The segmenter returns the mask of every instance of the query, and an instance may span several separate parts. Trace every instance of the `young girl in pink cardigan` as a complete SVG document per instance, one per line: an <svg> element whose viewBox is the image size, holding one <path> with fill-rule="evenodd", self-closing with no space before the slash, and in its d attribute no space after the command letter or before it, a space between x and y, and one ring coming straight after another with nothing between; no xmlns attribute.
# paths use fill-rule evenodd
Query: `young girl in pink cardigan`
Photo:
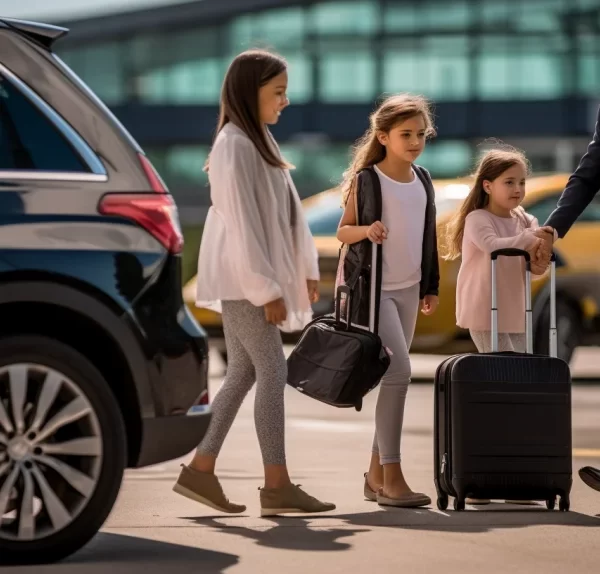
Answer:
<svg viewBox="0 0 600 574"><path fill-rule="evenodd" d="M468 330L479 352L491 352L491 251L503 248L518 248L528 251L531 256L533 278L540 277L535 273L544 273L544 266L541 262L541 239L536 235L541 229L536 218L526 213L520 205L525 195L525 184L529 169L528 161L522 153L511 148L491 150L483 156L476 171L474 184L467 198L447 228L445 259L455 259L462 256L456 291L456 311L457 325ZM518 258L500 257L497 261L498 330L498 351L526 351L525 326L525 294L524 259ZM487 504L489 500L467 499L468 504Z"/></svg>

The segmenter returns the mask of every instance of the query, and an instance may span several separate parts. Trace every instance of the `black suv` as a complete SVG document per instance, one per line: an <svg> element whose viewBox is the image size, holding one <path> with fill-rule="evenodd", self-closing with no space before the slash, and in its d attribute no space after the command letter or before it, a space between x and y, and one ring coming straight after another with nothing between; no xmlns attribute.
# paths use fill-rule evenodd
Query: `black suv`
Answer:
<svg viewBox="0 0 600 574"><path fill-rule="evenodd" d="M161 179L135 141L99 99L51 50L54 42L69 31L60 27L0 18L0 563L42 563L61 559L83 546L102 526L118 495L125 467L141 467L181 456L191 451L203 437L210 419L207 388L208 340L182 301L180 262L183 243L175 203Z"/></svg>

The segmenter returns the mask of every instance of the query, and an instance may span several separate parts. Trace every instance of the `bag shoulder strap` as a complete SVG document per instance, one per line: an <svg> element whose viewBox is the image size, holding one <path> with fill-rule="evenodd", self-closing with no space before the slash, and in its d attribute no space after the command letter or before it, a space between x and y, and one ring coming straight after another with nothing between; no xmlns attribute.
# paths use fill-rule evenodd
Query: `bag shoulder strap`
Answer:
<svg viewBox="0 0 600 574"><path fill-rule="evenodd" d="M371 285L369 286L370 302L369 319L370 317L369 325L370 329L374 334L378 334L380 313L381 292L382 286L382 246L371 242ZM367 173L371 180L377 219L381 220L382 216L382 201L381 182L374 168L371 166L360 171L359 174Z"/></svg>

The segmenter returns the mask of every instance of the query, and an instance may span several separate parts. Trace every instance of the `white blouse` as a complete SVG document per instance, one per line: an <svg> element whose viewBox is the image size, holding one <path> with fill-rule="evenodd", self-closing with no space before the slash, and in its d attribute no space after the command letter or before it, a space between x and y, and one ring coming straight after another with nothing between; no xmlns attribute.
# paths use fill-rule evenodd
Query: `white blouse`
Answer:
<svg viewBox="0 0 600 574"><path fill-rule="evenodd" d="M268 165L244 131L229 121L218 135L210 153L209 180L212 205L208 213L203 232L199 255L196 296L196 306L221 312L221 300L247 300L255 306L261 306L280 297L284 299L287 310L287 320L278 328L286 332L302 330L312 318L312 309L308 296L306 280L319 280L318 253L303 212L301 201L288 171ZM296 222L293 234L290 215L291 201L295 202ZM278 154L279 147L269 133L269 139Z"/></svg>

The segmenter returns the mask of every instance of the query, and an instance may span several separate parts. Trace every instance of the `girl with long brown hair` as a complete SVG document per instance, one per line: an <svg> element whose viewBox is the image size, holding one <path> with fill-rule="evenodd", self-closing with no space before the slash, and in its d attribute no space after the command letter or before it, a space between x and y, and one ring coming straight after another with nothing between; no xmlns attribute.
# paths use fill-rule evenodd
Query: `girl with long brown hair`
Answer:
<svg viewBox="0 0 600 574"><path fill-rule="evenodd" d="M312 318L311 302L317 301L318 255L288 168L268 127L277 123L282 112L289 104L286 94L288 81L286 60L267 51L251 50L238 55L230 65L223 84L220 116L215 140L207 163L212 203L204 228L199 257L196 305L221 312L229 360L225 381L213 400L210 426L190 465L184 465L174 490L185 497L227 513L241 513L247 507L227 500L215 473L216 459L242 402L256 381L255 423L264 465L265 481L260 493L261 515L272 515L296 512L309 513L333 510L335 505L317 500L291 482L286 462L284 434L284 391L287 380L287 366L279 331L300 331Z"/></svg>
<svg viewBox="0 0 600 574"><path fill-rule="evenodd" d="M384 345L392 351L390 365L381 382L376 410L375 431L369 470L365 475L364 496L383 505L414 507L430 504L432 500L425 494L412 491L406 482L400 462L400 447L404 408L411 374L409 353L419 309L427 316L435 312L438 302L439 271L436 238L434 191L429 173L415 163L425 146L426 139L435 134L429 104L424 98L408 94L400 94L386 99L371 116L369 129L359 141L342 185L345 208L337 233L338 240L347 245L350 255L343 266L347 278L370 273L368 253L374 243L382 245L381 288L379 308L379 334ZM360 304L353 303L353 307L361 307L359 287L357 295Z"/></svg>
<svg viewBox="0 0 600 574"><path fill-rule="evenodd" d="M445 239L446 259L462 258L456 287L456 314L458 326L469 330L471 337L479 352L491 352L491 251L505 248L518 248L528 251L531 255L533 279L544 273L543 255L541 251L542 239L536 235L547 229L540 228L537 219L524 211L520 204L524 200L526 180L530 170L528 161L523 153L508 146L488 151L483 155L475 172L473 185L462 205L448 225ZM497 265L498 351L526 352L524 291L525 285L523 261L517 258L499 257ZM486 504L491 501L485 499L467 499L468 504Z"/></svg>

